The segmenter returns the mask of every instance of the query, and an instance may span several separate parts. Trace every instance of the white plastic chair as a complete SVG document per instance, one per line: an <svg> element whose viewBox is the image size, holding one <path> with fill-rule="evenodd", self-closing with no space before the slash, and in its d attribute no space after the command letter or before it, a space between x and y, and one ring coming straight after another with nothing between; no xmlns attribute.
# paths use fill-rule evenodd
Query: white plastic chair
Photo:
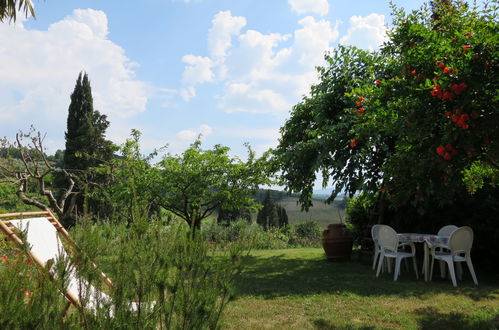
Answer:
<svg viewBox="0 0 499 330"><path fill-rule="evenodd" d="M378 240L380 248L380 254L376 276L376 277L380 277L379 276L384 258L391 258L395 259L394 281L397 281L400 271L400 266L401 260L405 258L412 257L413 259L413 264L417 279L419 278L418 275L416 260L415 255L415 248L414 244L409 244L412 252L399 251L399 239L395 230L387 225L380 225L378 233Z"/></svg>
<svg viewBox="0 0 499 330"><path fill-rule="evenodd" d="M372 226L371 230L371 234L374 245L374 249L373 264L372 269L374 270L376 269L376 265L379 258L380 252L380 247L378 241L378 237L379 229L381 225L376 224Z"/></svg>
<svg viewBox="0 0 499 330"><path fill-rule="evenodd" d="M467 264L475 285L478 285L478 283L471 259L470 253L473 241L473 231L471 227L465 226L453 231L450 235L448 245L434 245L431 250L432 260L430 271L430 281L432 278L434 261L437 260L442 261L447 263L451 277L453 285L457 286L455 270L454 269L454 262L466 262ZM437 251L437 248L449 249L449 252L443 251ZM462 271L458 273L461 281Z"/></svg>
<svg viewBox="0 0 499 330"><path fill-rule="evenodd" d="M450 236L453 231L460 228L454 225L447 225L441 228L440 229L437 234L439 236Z"/></svg>
<svg viewBox="0 0 499 330"><path fill-rule="evenodd" d="M450 236L453 231L460 228L454 225L447 225L441 228L440 228L437 234L439 236ZM439 265L441 276L441 278L445 278L446 274L446 267L444 262L440 260ZM439 252L443 252L442 248L439 248L438 250Z"/></svg>

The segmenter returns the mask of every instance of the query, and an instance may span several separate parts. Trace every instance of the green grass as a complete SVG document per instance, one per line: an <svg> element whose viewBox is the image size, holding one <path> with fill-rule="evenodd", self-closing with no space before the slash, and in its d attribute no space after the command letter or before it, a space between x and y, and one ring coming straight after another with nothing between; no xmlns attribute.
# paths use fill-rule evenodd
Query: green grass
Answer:
<svg viewBox="0 0 499 330"><path fill-rule="evenodd" d="M223 327L230 329L380 329L402 328L415 329L499 329L499 280L496 274L483 274L477 266L479 286L474 286L465 266L463 281L458 282L459 287L454 288L449 280L435 279L431 284L415 278L414 272L407 272L404 266L401 276L397 282L393 282L391 275L384 274L377 280L366 255L362 261L338 262L326 262L322 249L314 248L254 251L242 261L247 266L238 281L236 298L229 303L225 314Z"/></svg>

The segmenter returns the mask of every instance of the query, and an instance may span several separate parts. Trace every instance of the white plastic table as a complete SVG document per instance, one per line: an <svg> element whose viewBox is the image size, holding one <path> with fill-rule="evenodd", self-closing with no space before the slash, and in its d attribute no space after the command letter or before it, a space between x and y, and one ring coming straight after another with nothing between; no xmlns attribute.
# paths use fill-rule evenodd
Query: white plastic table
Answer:
<svg viewBox="0 0 499 330"><path fill-rule="evenodd" d="M448 243L449 236L440 236L432 234L408 233L399 233L398 236L401 243L407 242L420 243L424 243L424 250L423 269L425 282L429 280L429 258L430 250L434 244L447 245Z"/></svg>

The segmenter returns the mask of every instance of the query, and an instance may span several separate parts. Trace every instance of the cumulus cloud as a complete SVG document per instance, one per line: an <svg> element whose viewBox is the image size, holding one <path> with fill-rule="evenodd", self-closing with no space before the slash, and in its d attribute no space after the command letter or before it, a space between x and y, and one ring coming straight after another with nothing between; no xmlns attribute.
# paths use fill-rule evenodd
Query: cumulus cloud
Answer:
<svg viewBox="0 0 499 330"><path fill-rule="evenodd" d="M220 12L214 16L208 35L208 57L192 55L183 59L186 64L183 79L185 88L179 93L186 101L195 96L195 89L200 83L215 84L222 88L216 96L218 108L227 113L243 112L257 114L272 115L274 120L281 120L286 116L293 105L300 101L301 97L309 92L311 84L317 82L316 66L324 64L324 53L332 48L333 42L337 41L339 34L338 29L339 23L333 24L327 20L307 16L298 20L299 28L287 34L277 33L265 33L251 29L243 30L247 20L243 17L234 17L228 12ZM262 150L276 145L279 134L279 129L249 130L243 126L236 128L219 127L215 134L220 137L235 137L260 140L256 150ZM184 129L176 134L179 141L193 141L198 134L214 134L209 130L204 132L200 129ZM189 69L199 71L189 80L187 73Z"/></svg>
<svg viewBox="0 0 499 330"><path fill-rule="evenodd" d="M310 13L317 14L324 16L328 13L329 9L329 5L328 0L287 0L293 11L299 14L306 14Z"/></svg>
<svg viewBox="0 0 499 330"><path fill-rule="evenodd" d="M238 35L240 31L246 24L246 18L239 16L232 16L231 11L221 11L215 15L212 21L212 26L209 31L208 36L208 47L210 54L215 60L226 56L227 49L231 47L231 40L234 35Z"/></svg>
<svg viewBox="0 0 499 330"><path fill-rule="evenodd" d="M208 57L197 56L191 55L186 55L182 57L182 61L187 64L184 70L182 79L185 84L193 84L206 82L213 81L214 75L211 69L214 65L214 62Z"/></svg>
<svg viewBox="0 0 499 330"><path fill-rule="evenodd" d="M204 124L199 126L200 127L195 130L187 129L186 130L182 130L175 135L181 140L188 141L193 141L200 135L201 135L205 137L209 135L213 132L213 128L208 125Z"/></svg>
<svg viewBox="0 0 499 330"><path fill-rule="evenodd" d="M70 15L61 20L50 25L47 30L36 30L26 29L22 23L16 25L0 24L0 88L2 100L0 111L3 127L12 127L21 128L32 123L43 131L56 130L61 131L60 127L65 127L66 116L72 90L79 72L83 70L87 72L91 81L95 108L106 114L111 118L123 118L132 116L145 110L147 101L152 91L147 84L135 78L133 69L137 64L130 61L121 47L108 39L108 23L106 14L102 11L89 9L77 9Z"/></svg>
<svg viewBox="0 0 499 330"><path fill-rule="evenodd" d="M219 106L227 112L242 112L284 114L299 100L301 96L307 93L311 84L315 82L317 78L315 67L323 63L324 52L330 49L331 43L338 38L338 23L334 26L327 20L316 20L312 17L308 16L298 21L302 27L294 31L293 35L269 34L263 34L257 31L249 30L239 36L238 45L234 46L225 61L227 78L224 93L219 96ZM291 46L279 48L281 41L291 41Z"/></svg>
<svg viewBox="0 0 499 330"><path fill-rule="evenodd" d="M386 30L387 30L384 20L384 15L372 13L367 16L353 16L349 19L350 25L346 35L340 39L340 43L346 45L350 45L369 50L373 50L377 48L387 40Z"/></svg>

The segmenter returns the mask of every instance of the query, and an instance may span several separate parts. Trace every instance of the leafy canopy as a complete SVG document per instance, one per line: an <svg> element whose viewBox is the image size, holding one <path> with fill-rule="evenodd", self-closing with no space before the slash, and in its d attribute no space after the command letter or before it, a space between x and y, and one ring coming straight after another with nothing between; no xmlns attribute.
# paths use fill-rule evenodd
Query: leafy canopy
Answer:
<svg viewBox="0 0 499 330"><path fill-rule="evenodd" d="M388 32L389 40L379 52L369 52L341 46L326 56L328 67L318 68L320 83L311 87L311 94L293 108L290 118L281 130L282 135L278 148L274 151L276 168L281 170L284 183L291 192L301 192L301 202L304 208L310 207L312 190L318 171L322 174L324 187L331 181L335 186L330 201L342 190L352 194L359 190L384 193L394 206L410 202L424 210L430 199L446 204L458 199L466 190L466 183L475 182L478 189L486 181L495 184L499 167L497 104L497 1L472 8L459 1L435 1L417 10L409 14L393 6L393 28ZM480 177L463 182L463 171L469 177L476 173Z"/></svg>

